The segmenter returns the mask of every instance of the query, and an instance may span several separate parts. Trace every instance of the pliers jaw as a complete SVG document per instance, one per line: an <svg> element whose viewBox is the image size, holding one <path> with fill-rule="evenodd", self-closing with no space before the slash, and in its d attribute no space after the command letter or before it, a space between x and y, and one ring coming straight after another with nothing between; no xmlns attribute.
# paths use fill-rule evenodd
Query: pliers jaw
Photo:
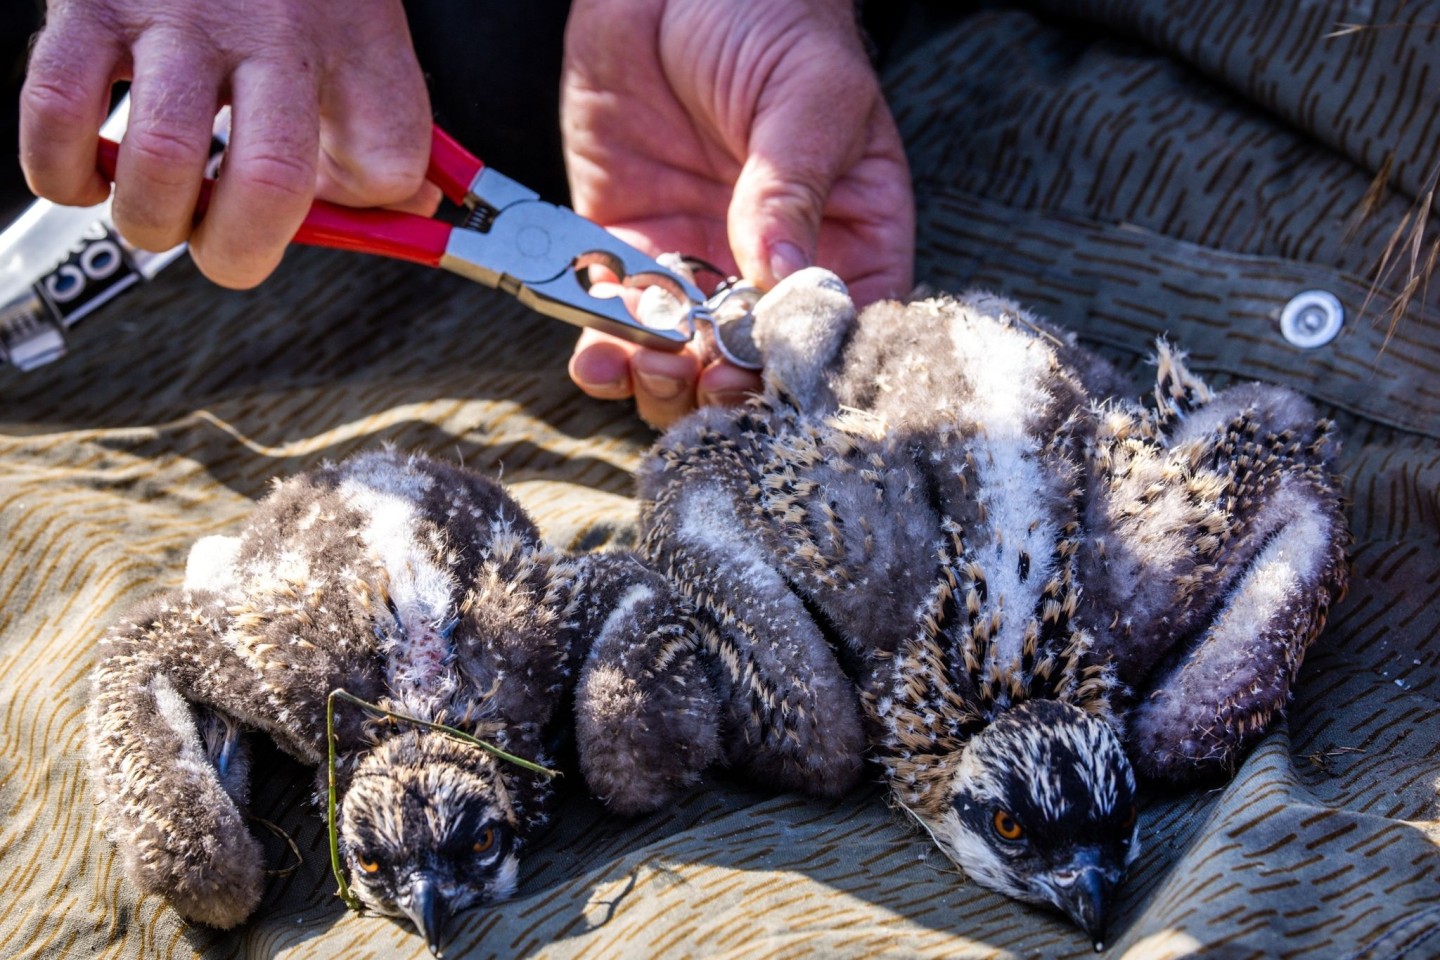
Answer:
<svg viewBox="0 0 1440 960"><path fill-rule="evenodd" d="M745 348L731 350L716 321L715 305L692 280L615 237L605 229L565 208L541 200L534 191L486 166L474 177L463 201L472 211L463 224L453 230L439 266L482 284L504 290L538 312L583 327L596 329L644 346L678 352L700 333L723 359L753 370L760 366ZM632 314L623 296L596 297L588 282L590 267L603 267L622 286L640 289L658 285L687 309L681 321L672 327L651 326ZM727 303L733 301L733 290L723 295Z"/></svg>
<svg viewBox="0 0 1440 960"><path fill-rule="evenodd" d="M699 308L707 299L693 282L669 269L574 212L542 200L527 187L487 167L475 179L465 201L472 209L463 226L454 228L439 266L483 284L504 290L538 312L580 326L594 328L646 346L678 352L696 333L692 316L673 330L646 325L630 313L622 297L594 296L585 280L591 267L602 266L624 285L638 288L659 285L682 303Z"/></svg>

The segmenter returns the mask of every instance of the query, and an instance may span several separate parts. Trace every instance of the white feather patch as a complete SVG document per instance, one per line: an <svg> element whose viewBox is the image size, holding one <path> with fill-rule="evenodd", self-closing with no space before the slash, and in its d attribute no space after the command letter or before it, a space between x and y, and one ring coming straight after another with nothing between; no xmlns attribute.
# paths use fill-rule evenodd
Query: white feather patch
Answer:
<svg viewBox="0 0 1440 960"><path fill-rule="evenodd" d="M1001 664L1018 661L1022 652L1025 615L1037 605L1041 588L1053 575L1053 547L1060 533L1037 504L1047 504L1053 480L1039 470L1039 446L1031 416L1049 405L1052 398L1043 385L1053 376L1054 356L1041 341L1021 335L988 317L978 318L968 310L954 313L952 335L954 367L963 374L971 388L955 412L955 420L983 425L971 444L976 476L970 478L970 487L987 513L989 530L1005 532L990 545L993 553L978 550L989 588L987 606L1002 614L1000 633L993 638L992 656ZM1019 570L1022 551L1032 566L1022 583ZM1006 609L1017 612L1007 621L1004 616Z"/></svg>
<svg viewBox="0 0 1440 960"><path fill-rule="evenodd" d="M183 588L186 592L208 590L224 594L237 582L236 558L241 542L240 537L226 536L209 536L196 540L188 555Z"/></svg>
<svg viewBox="0 0 1440 960"><path fill-rule="evenodd" d="M369 551L388 575L387 590L399 627L381 636L381 648L387 659L387 684L405 709L424 717L433 717L457 688L458 680L452 667L454 653L446 629L454 618L454 601L459 585L437 553L437 549L418 535L421 518L418 502L430 485L431 479L386 460L380 460L374 469L357 471L340 484L339 493L366 518L360 534Z"/></svg>

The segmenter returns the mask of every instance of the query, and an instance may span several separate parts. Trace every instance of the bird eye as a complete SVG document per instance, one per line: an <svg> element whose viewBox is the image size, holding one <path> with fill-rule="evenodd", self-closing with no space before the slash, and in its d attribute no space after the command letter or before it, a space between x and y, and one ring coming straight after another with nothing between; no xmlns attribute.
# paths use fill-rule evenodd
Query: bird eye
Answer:
<svg viewBox="0 0 1440 960"><path fill-rule="evenodd" d="M1024 831L1020 823L1010 812L1003 810L996 810L992 821L995 832L1003 840L1010 842L1016 842L1023 838Z"/></svg>
<svg viewBox="0 0 1440 960"><path fill-rule="evenodd" d="M1122 824L1122 830L1127 833L1133 829L1136 823L1138 815L1138 807L1133 801L1129 808L1125 819Z"/></svg>
<svg viewBox="0 0 1440 960"><path fill-rule="evenodd" d="M496 835L494 828L486 828L479 838L473 845L472 849L474 853L479 854L485 853L491 849L495 843Z"/></svg>
<svg viewBox="0 0 1440 960"><path fill-rule="evenodd" d="M364 872L371 874L376 873L379 869L379 862L373 859L369 859L363 856L358 856L359 865Z"/></svg>

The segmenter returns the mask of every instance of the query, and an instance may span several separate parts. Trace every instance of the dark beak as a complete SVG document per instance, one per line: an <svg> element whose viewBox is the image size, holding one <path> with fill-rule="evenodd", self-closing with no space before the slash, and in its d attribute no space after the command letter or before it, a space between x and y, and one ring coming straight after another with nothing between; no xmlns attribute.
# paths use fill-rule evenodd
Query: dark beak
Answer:
<svg viewBox="0 0 1440 960"><path fill-rule="evenodd" d="M1091 938L1097 952L1103 949L1109 902L1119 879L1111 880L1102 864L1102 855L1097 848L1085 848L1078 852L1069 865L1050 874L1044 886L1046 896Z"/></svg>
<svg viewBox="0 0 1440 960"><path fill-rule="evenodd" d="M409 900L401 903L401 907L424 938L432 955L438 958L442 956L441 948L450 915L449 906L444 897L438 890L430 877L422 873L416 876L409 886Z"/></svg>

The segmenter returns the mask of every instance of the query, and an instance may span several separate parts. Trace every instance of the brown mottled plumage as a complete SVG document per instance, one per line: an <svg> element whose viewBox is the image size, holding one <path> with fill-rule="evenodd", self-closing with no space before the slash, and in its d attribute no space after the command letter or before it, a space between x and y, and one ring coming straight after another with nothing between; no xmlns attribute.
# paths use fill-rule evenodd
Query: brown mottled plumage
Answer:
<svg viewBox="0 0 1440 960"><path fill-rule="evenodd" d="M186 917L223 928L242 922L258 904L264 880L259 848L242 821L247 769L242 731L261 731L303 762L320 765L316 799L324 797L326 695L336 687L403 714L455 726L522 757L553 766L558 742L576 732L583 773L611 808L631 813L654 808L685 787L716 754L716 705L689 628L688 609L662 579L627 554L568 557L543 545L533 524L501 488L477 475L427 459L378 451L281 482L256 509L239 536L202 539L192 552L183 589L141 605L102 644L89 716L91 774L104 824L120 849L126 875L143 890L163 894ZM339 823L344 861L356 894L374 910L409 916L437 953L447 913L513 892L519 853L550 815L551 781L440 733L376 718L344 702L337 704Z"/></svg>
<svg viewBox="0 0 1440 960"><path fill-rule="evenodd" d="M1328 429L1301 398L1279 388L1248 383L1213 395L1163 342L1153 402L1133 403L1108 365L1005 300L986 295L875 305L858 318L841 282L812 269L787 279L756 308L754 336L766 362L764 394L740 410L704 410L668 431L640 471L644 549L693 601L732 686L729 714L753 739L779 746L757 763L734 738L725 744L733 760L811 773L810 788L830 792L857 777L863 753L876 759L894 796L972 877L1010 896L1058 906L1098 940L1103 933L1106 902L1137 849L1134 773L1179 783L1228 773L1283 708L1303 654L1344 585L1345 522L1326 463Z"/></svg>

